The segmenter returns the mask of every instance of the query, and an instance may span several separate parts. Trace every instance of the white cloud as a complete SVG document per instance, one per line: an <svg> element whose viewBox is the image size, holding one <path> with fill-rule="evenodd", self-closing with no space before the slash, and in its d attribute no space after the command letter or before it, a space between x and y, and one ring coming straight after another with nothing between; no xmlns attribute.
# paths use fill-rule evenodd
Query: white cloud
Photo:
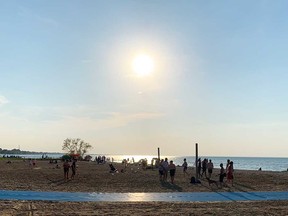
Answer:
<svg viewBox="0 0 288 216"><path fill-rule="evenodd" d="M120 127L124 127L132 123L142 121L156 119L163 117L165 115L162 113L143 112L141 113L134 113L130 114L124 113L99 113L101 117L96 118L85 116L67 116L58 121L50 121L45 123L46 126L53 128L57 128L61 129L68 128L71 130L96 130L116 128Z"/></svg>
<svg viewBox="0 0 288 216"><path fill-rule="evenodd" d="M29 106L27 107L21 107L21 109L14 110L13 115L7 114L10 119L12 118L15 120L23 122L31 122L28 124L35 125L39 125L55 128L55 127L66 128L79 128L79 124L80 125L93 130L123 127L129 124L136 122L155 119L162 118L165 114L161 112L133 112L135 113L127 112L104 112L98 109L94 106L76 106L72 107L68 106L60 107L49 107ZM0 98L0 106L1 104L1 96ZM8 101L3 99L3 102Z"/></svg>
<svg viewBox="0 0 288 216"><path fill-rule="evenodd" d="M27 107L23 107L15 112L10 112L0 113L0 135L7 144L4 148L11 148L21 142L24 149L55 151L60 151L61 143L65 138L75 136L94 141L97 140L96 132L105 130L108 134L110 129L115 129L128 127L132 124L144 121L147 121L162 118L165 113L157 112L137 112L133 113L127 112L102 112L93 106L60 107L46 107L31 106ZM111 139L115 139L112 136Z"/></svg>
<svg viewBox="0 0 288 216"><path fill-rule="evenodd" d="M107 122L109 126L109 123L117 123L123 126L124 126L130 123L138 121L154 119L160 118L164 116L164 113L148 112L141 112L139 113L133 113L129 114L121 113L112 113L110 118L101 120L105 122L107 125Z"/></svg>
<svg viewBox="0 0 288 216"><path fill-rule="evenodd" d="M0 106L4 104L5 104L9 103L8 99L5 97L1 95L0 96Z"/></svg>

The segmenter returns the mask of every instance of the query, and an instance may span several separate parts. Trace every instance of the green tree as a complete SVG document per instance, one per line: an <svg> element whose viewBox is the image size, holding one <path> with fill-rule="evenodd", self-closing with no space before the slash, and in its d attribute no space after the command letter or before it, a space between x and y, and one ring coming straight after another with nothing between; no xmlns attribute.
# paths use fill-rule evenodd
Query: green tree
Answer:
<svg viewBox="0 0 288 216"><path fill-rule="evenodd" d="M86 154L88 150L92 148L92 146L88 143L87 143L79 138L74 139L70 138L66 138L68 139L65 139L62 146L62 150L66 151L70 154L79 154L83 159L84 154Z"/></svg>

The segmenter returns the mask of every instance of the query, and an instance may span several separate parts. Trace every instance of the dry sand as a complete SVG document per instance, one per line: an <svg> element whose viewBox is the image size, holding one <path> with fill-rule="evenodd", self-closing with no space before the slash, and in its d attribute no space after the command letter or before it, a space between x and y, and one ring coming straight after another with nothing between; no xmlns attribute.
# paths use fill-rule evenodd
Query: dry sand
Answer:
<svg viewBox="0 0 288 216"><path fill-rule="evenodd" d="M182 171L181 167L177 168L174 186L169 183L164 184L159 181L158 170L142 170L138 165L132 165L127 168L125 173L110 174L108 164L102 165L98 165L93 162L78 162L78 174L75 179L65 182L63 179L62 163L59 163L61 169L56 169L56 164L49 164L48 161L37 161L37 166L33 168L29 166L28 161L17 160L13 160L11 164L6 164L7 160L0 160L0 184L2 190L22 190L45 191L94 192L191 192L196 191L200 192L205 191L287 191L288 182L288 172L282 172L249 171L235 170L235 185L221 189L217 189L214 185L210 187L206 180L202 180L202 185L193 185L189 183L189 177L184 177ZM112 215L160 215L164 214L179 215L288 215L288 201L268 201L226 202L208 202L204 203L190 202L181 203L181 202L168 203L162 202L126 202L122 203L96 202L61 202L39 201L0 201L0 215ZM212 176L213 179L218 179L218 170L216 170ZM120 170L123 168L121 164L115 164L116 168ZM195 172L191 167L188 171L192 176Z"/></svg>

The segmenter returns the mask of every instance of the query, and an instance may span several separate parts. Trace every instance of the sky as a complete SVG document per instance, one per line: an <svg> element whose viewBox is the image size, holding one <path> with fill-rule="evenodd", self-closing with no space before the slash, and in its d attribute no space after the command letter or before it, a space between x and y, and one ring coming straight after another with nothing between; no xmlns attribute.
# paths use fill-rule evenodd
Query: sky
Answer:
<svg viewBox="0 0 288 216"><path fill-rule="evenodd" d="M287 60L288 40L288 2L283 0L273 1L264 0L214 1L179 0L175 1L159 0L87 0L83 1L67 0L58 1L54 0L0 0L0 147L10 149L19 147L23 150L55 152L62 152L63 141L67 138L80 138L94 146L90 153L149 155L157 154L158 146L164 155L186 156L195 155L195 143L199 143L199 155L216 156L241 156L286 157L288 150L288 102L287 98L288 86ZM154 70L146 76L138 76L132 68L133 59L143 53L154 62Z"/></svg>

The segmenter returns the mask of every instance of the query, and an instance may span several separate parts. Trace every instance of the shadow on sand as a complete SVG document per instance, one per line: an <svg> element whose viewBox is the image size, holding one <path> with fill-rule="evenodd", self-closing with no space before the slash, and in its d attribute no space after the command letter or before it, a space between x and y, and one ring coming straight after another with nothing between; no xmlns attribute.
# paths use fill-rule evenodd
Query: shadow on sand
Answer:
<svg viewBox="0 0 288 216"><path fill-rule="evenodd" d="M64 184L71 181L71 179L66 180L62 179L57 179L59 180L52 180L51 182L51 179L49 184L55 184L57 186Z"/></svg>
<svg viewBox="0 0 288 216"><path fill-rule="evenodd" d="M169 189L173 191L183 192L181 191L183 191L182 187L180 187L177 185L169 183L170 182L161 181L161 186L167 189Z"/></svg>
<svg viewBox="0 0 288 216"><path fill-rule="evenodd" d="M256 188L253 187L248 185L241 184L237 182L235 183L234 181L234 188L235 188L240 191L246 192L248 191L242 188L246 188L251 190L256 191Z"/></svg>

